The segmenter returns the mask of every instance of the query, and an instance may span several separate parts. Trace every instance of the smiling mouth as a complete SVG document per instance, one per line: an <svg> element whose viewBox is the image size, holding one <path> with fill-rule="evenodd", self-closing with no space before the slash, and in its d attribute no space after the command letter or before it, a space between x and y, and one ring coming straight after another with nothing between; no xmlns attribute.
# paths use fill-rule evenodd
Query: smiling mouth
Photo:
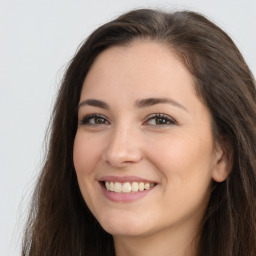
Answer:
<svg viewBox="0 0 256 256"><path fill-rule="evenodd" d="M107 191L109 191L117 193L129 193L140 192L146 190L148 190L156 185L155 183L143 182L123 182L125 183L118 182L106 181L102 183L105 187Z"/></svg>

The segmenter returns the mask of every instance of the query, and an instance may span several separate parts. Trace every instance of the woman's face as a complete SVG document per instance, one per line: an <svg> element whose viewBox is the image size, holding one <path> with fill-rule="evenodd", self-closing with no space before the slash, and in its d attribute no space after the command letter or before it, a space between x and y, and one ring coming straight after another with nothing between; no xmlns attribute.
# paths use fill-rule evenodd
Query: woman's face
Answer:
<svg viewBox="0 0 256 256"><path fill-rule="evenodd" d="M85 201L93 214L106 231L116 236L142 236L171 231L178 228L193 230L200 221L208 201L210 183L215 172L217 172L221 156L221 152L215 148L211 130L211 117L207 109L197 97L195 91L192 77L186 68L172 52L165 46L155 42L145 41L136 41L127 46L116 46L106 50L97 57L84 82L81 94L78 115L79 122L74 144L74 163L81 192Z"/></svg>

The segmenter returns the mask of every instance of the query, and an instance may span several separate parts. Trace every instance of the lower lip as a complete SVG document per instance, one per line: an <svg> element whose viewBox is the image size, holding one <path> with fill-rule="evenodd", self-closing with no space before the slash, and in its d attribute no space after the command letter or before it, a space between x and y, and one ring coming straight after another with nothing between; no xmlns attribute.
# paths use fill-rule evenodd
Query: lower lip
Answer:
<svg viewBox="0 0 256 256"><path fill-rule="evenodd" d="M102 191L106 198L114 202L127 202L134 201L143 197L144 197L150 193L155 187L155 186L147 190L140 191L136 192L124 193L118 193L110 191L107 190L103 184L100 184L101 186Z"/></svg>

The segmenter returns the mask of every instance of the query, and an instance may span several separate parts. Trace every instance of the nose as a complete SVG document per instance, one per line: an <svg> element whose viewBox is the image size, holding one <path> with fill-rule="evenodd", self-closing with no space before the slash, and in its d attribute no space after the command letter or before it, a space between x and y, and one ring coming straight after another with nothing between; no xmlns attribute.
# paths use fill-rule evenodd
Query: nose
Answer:
<svg viewBox="0 0 256 256"><path fill-rule="evenodd" d="M139 137L137 133L130 128L124 127L119 127L112 131L109 138L108 143L103 153L103 160L108 164L112 166L117 168L121 168L131 164L139 162L142 158L142 154L141 149L139 145Z"/></svg>

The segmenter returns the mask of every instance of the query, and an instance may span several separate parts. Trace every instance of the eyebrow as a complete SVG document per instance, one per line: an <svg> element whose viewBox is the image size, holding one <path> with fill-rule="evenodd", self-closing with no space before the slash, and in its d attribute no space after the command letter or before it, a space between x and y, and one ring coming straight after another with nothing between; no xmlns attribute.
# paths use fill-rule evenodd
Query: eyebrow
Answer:
<svg viewBox="0 0 256 256"><path fill-rule="evenodd" d="M138 108L142 108L152 106L158 104L170 104L176 107L178 107L186 111L188 111L187 108L178 102L170 98L149 98L145 99L137 100L136 103L135 103Z"/></svg>
<svg viewBox="0 0 256 256"><path fill-rule="evenodd" d="M138 108L143 108L152 106L158 104L170 104L176 107L178 107L186 111L188 111L187 108L178 102L170 98L145 98L147 99L136 100L135 105ZM109 105L103 101L95 99L88 99L79 103L78 108L85 105L97 107L105 109L110 109Z"/></svg>
<svg viewBox="0 0 256 256"><path fill-rule="evenodd" d="M78 108L79 108L84 105L93 106L105 109L109 109L109 105L106 103L100 100L92 99L88 99L86 100L85 100L79 103Z"/></svg>

